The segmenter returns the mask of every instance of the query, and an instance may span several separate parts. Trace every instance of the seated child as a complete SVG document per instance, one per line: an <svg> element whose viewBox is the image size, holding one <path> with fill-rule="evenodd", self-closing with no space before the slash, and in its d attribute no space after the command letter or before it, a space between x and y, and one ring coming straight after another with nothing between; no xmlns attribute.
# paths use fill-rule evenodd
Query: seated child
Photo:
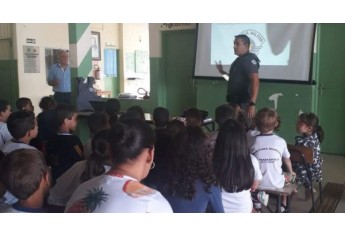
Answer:
<svg viewBox="0 0 345 236"><path fill-rule="evenodd" d="M17 99L16 103L16 107L18 111L24 110L28 111L32 111L33 113L34 109L34 105L33 107L32 102L29 98L24 97L20 97L22 98Z"/></svg>
<svg viewBox="0 0 345 236"><path fill-rule="evenodd" d="M35 149L33 146L29 145L31 140L37 137L38 128L34 113L31 111L27 111L23 110L21 111L17 111L11 114L8 119L7 122L8 129L10 133L13 137L13 139L6 142L1 149L3 153L7 154L17 149L23 148L28 149Z"/></svg>
<svg viewBox="0 0 345 236"><path fill-rule="evenodd" d="M169 113L168 109L167 109L163 107L156 107L153 112L153 121L156 128L162 128L166 127L166 126L169 121Z"/></svg>
<svg viewBox="0 0 345 236"><path fill-rule="evenodd" d="M262 176L257 159L252 155L249 152L248 146L243 125L239 122L233 119L229 119L224 122L220 128L218 136L216 141L213 158L213 165L216 178L218 183L222 189L222 200L225 212L230 213L248 213L252 212L253 204L251 197L251 191L255 191L262 177Z"/></svg>
<svg viewBox="0 0 345 236"><path fill-rule="evenodd" d="M105 108L105 112L109 117L109 121L110 127L112 127L117 123L119 119L118 117L120 113L120 110L121 106L119 100L115 98L111 98L106 101Z"/></svg>
<svg viewBox="0 0 345 236"><path fill-rule="evenodd" d="M76 129L78 122L77 120L78 114L74 107L68 104L58 104L55 110L55 123L57 127L57 132L47 143L46 148L48 164L52 165L51 166L52 172L52 176L53 184L55 184L56 179L71 167L78 161L84 160L83 153L83 146L78 136L71 134Z"/></svg>
<svg viewBox="0 0 345 236"><path fill-rule="evenodd" d="M54 121L54 114L55 102L51 97L47 96L42 98L39 104L40 109L41 108L42 112L38 114L37 118L38 128L38 136L41 143L45 145L50 138L55 135L56 132L54 126L52 125Z"/></svg>
<svg viewBox="0 0 345 236"><path fill-rule="evenodd" d="M313 154L314 164L307 164L308 167L311 174L312 180L316 180L319 183L322 179L322 165L323 161L320 155L320 144L323 140L324 134L322 127L319 124L319 119L315 114L311 113L303 113L299 115L296 127L297 132L302 135L295 137L296 145L304 146L313 148ZM307 171L304 165L297 163L293 166L297 174L297 178L296 179L298 183L303 184L307 188L312 188L311 184L307 176Z"/></svg>
<svg viewBox="0 0 345 236"><path fill-rule="evenodd" d="M102 130L109 129L110 127L108 118L107 114L106 114L102 112L95 112L88 116L87 121L91 136L85 143L84 146L84 157L87 158L91 153L91 140L93 136L97 133Z"/></svg>
<svg viewBox="0 0 345 236"><path fill-rule="evenodd" d="M40 151L32 149L19 149L12 152L5 157L0 166L0 180L5 186L19 201L11 206L8 206L2 209L1 212L8 213L39 212L43 212L44 199L50 188L50 173L45 161L43 154Z"/></svg>
<svg viewBox="0 0 345 236"><path fill-rule="evenodd" d="M218 130L209 133L210 143L213 150L215 145L215 144L219 130L222 124L228 119L236 119L236 112L234 108L228 104L225 104L218 106L215 111L215 120L218 126Z"/></svg>
<svg viewBox="0 0 345 236"><path fill-rule="evenodd" d="M91 155L87 156L86 160L78 162L75 164L57 179L55 186L51 189L49 195L48 200L49 208L50 212L63 212L65 206L68 200L69 200L73 193L80 184L89 180L95 177L103 174L110 169L108 136L109 134L109 130L103 130L94 135L92 142L92 151Z"/></svg>
<svg viewBox="0 0 345 236"><path fill-rule="evenodd" d="M285 183L285 178L282 167L283 162L286 167L289 174L296 175L292 169L290 158L290 154L288 150L286 141L274 133L275 126L278 126L278 115L276 111L272 109L268 108L264 108L259 110L255 117L255 123L257 128L260 133L251 140L249 144L251 154L255 156L259 163L260 169L263 175L263 179L261 181L259 186L262 188L271 188L275 189L283 188ZM286 205L286 196L282 196L282 202L284 208Z"/></svg>

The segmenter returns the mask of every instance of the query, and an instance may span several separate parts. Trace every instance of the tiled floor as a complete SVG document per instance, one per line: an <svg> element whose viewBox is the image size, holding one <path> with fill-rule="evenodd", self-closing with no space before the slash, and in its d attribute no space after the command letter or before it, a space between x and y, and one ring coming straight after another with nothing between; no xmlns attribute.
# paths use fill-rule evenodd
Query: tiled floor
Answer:
<svg viewBox="0 0 345 236"><path fill-rule="evenodd" d="M324 162L323 165L323 179L322 184L324 188L327 182L339 183L344 184L345 182L345 156L338 156L326 154L322 154ZM298 193L291 197L291 213L307 213L311 209L312 205L310 190L309 189L306 195L306 191L304 187L298 187ZM338 213L345 213L345 191L338 205L336 211ZM316 191L315 196L315 201L319 195L319 191L318 184L314 182L314 187ZM273 210L274 208L274 200L270 201L270 205Z"/></svg>

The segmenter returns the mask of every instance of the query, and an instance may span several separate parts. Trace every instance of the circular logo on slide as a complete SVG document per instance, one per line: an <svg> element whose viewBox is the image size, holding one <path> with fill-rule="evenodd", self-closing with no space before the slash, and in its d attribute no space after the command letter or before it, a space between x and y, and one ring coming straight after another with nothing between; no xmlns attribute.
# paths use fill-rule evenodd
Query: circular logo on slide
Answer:
<svg viewBox="0 0 345 236"><path fill-rule="evenodd" d="M248 29L243 31L239 34L242 34L247 35L250 39L250 44L251 42L250 48L250 52L255 54L258 55L263 46L263 45L266 41L266 40L260 32L252 29Z"/></svg>

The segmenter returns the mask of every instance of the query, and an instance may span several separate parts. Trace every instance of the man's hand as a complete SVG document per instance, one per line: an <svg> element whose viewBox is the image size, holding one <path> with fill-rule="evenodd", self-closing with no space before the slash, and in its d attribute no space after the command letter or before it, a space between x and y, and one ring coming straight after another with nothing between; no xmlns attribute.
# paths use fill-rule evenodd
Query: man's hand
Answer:
<svg viewBox="0 0 345 236"><path fill-rule="evenodd" d="M215 61L216 67L219 72L219 73L223 75L223 74L227 74L226 73L223 69L223 67L220 60L219 62Z"/></svg>
<svg viewBox="0 0 345 236"><path fill-rule="evenodd" d="M54 80L50 80L48 83L49 85L54 87L59 85L60 81L56 79L52 79Z"/></svg>
<svg viewBox="0 0 345 236"><path fill-rule="evenodd" d="M251 119L255 117L255 115L256 111L255 106L249 106L248 109L247 113L247 117Z"/></svg>

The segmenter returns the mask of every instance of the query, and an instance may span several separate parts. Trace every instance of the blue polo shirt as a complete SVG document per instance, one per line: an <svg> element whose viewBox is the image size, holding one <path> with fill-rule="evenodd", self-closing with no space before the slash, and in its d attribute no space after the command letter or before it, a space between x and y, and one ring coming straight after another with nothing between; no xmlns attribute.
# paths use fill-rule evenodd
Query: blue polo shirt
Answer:
<svg viewBox="0 0 345 236"><path fill-rule="evenodd" d="M54 79L56 79L60 81L59 85L58 86L54 86L53 89L54 92L71 92L71 80L70 67L68 64L65 70L62 68L60 64L53 64L49 71L48 79L46 80L50 81Z"/></svg>

